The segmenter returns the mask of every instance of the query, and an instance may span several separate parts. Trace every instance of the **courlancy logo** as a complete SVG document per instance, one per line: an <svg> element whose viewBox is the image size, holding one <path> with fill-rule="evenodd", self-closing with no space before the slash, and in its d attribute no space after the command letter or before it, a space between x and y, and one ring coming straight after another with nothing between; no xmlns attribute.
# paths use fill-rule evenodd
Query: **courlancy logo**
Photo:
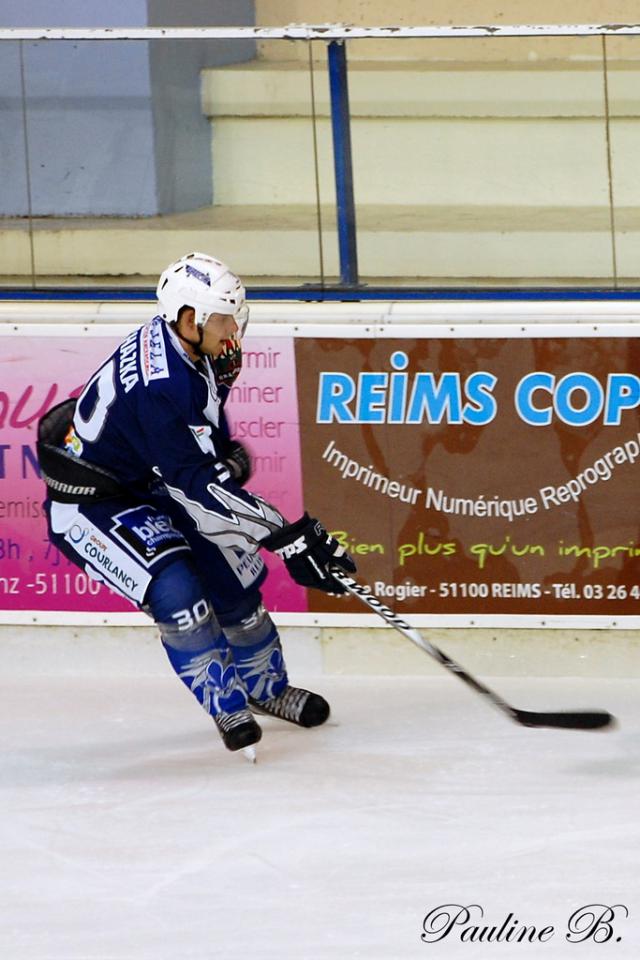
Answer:
<svg viewBox="0 0 640 960"><path fill-rule="evenodd" d="M489 424L498 415L498 404L494 393L499 378L488 371L476 371L465 377L457 372L407 372L409 357L404 351L396 351L390 355L390 371L362 372L355 378L344 372L326 371L319 374L316 423L367 424L383 423L396 424L466 424L480 426ZM531 371L516 384L513 396L514 409L521 420L531 426L548 427L556 420L572 426L586 426L600 419L605 427L619 425L625 412L640 406L640 377L630 373L610 373L604 384L592 374L579 370L559 378L547 371Z"/></svg>

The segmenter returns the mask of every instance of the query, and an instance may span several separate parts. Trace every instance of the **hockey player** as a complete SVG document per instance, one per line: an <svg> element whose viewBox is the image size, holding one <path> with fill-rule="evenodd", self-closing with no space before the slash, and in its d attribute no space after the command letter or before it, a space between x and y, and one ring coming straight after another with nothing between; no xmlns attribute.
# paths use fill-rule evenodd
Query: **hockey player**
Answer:
<svg viewBox="0 0 640 960"><path fill-rule="evenodd" d="M46 509L51 541L89 575L121 593L156 620L172 668L215 721L227 749L237 750L258 742L262 733L253 713L276 716L307 728L324 723L330 707L322 696L290 685L277 630L262 602L260 588L267 574L259 549L279 553L296 583L332 593L345 592L329 571L332 563L352 573L356 566L341 546L307 513L294 523L287 522L277 509L244 488L252 472L249 452L230 435L223 407L241 364L240 340L248 318L244 287L226 265L204 254L192 253L171 264L161 275L157 290L158 316L128 336L88 382L80 397L55 406L40 422L38 448L42 476L47 485Z"/></svg>

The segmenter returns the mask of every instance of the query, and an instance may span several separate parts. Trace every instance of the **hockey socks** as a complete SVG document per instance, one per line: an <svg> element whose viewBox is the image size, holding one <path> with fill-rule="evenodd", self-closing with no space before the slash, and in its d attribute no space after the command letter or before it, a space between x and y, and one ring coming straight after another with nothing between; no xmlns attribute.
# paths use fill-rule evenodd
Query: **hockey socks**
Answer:
<svg viewBox="0 0 640 960"><path fill-rule="evenodd" d="M223 628L230 645L239 675L245 687L249 697L261 702L268 700L281 694L287 686L288 678L278 633L274 623L263 606L260 603L250 615L233 624L223 623Z"/></svg>
<svg viewBox="0 0 640 960"><path fill-rule="evenodd" d="M172 667L180 679L214 720L226 747L231 750L238 750L260 741L261 729L248 709L247 691L240 677L226 638L209 604L202 596L202 588L192 566L183 560L178 560L170 565L153 580L148 593L146 611L153 616L160 629L163 645Z"/></svg>
<svg viewBox="0 0 640 960"><path fill-rule="evenodd" d="M287 673L277 629L263 605L259 604L252 614L233 624L224 623L224 631L229 640L239 675L248 693L249 705L253 712L282 719L302 727L312 727L320 725L326 721L330 712L329 704L320 696L307 690L289 685Z"/></svg>

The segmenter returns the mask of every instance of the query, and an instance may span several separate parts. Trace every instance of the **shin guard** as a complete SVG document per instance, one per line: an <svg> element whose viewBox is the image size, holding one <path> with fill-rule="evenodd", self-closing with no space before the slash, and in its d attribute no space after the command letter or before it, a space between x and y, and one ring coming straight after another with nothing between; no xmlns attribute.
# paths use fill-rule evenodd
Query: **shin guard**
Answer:
<svg viewBox="0 0 640 960"><path fill-rule="evenodd" d="M148 591L145 608L153 617L160 629L162 641L173 669L207 712L214 717L222 713L233 713L247 708L247 696L225 636L209 604L202 594L202 588L196 575L187 562L180 560L166 568L152 583Z"/></svg>
<svg viewBox="0 0 640 960"><path fill-rule="evenodd" d="M261 602L250 615L234 622L224 622L223 628L230 645L238 673L250 698L259 702L267 701L281 694L287 686L288 678L279 636L275 625Z"/></svg>

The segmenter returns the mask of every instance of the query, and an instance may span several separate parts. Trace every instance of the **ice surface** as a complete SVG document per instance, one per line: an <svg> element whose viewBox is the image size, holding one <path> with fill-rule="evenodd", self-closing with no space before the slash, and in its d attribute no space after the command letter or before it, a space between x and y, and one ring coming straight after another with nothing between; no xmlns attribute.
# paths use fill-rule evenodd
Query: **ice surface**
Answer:
<svg viewBox="0 0 640 960"><path fill-rule="evenodd" d="M225 751L211 722L168 670L156 676L43 676L7 669L1 682L0 957L4 960L193 960L239 957L281 960L289 958L437 958L636 958L640 956L639 806L640 762L640 681L498 679L489 683L522 709L605 707L619 716L620 728L612 732L530 730L516 726L444 672L441 678L300 677L331 699L334 717L326 727L306 732L269 718L260 718L264 731L256 765ZM440 904L483 905L485 925L500 925L510 913L526 925L555 926L553 938L541 943L471 944L454 934L437 943L421 942L424 916ZM630 917L620 914L612 942L569 944L565 938L567 920L576 908L590 904L626 904Z"/></svg>

